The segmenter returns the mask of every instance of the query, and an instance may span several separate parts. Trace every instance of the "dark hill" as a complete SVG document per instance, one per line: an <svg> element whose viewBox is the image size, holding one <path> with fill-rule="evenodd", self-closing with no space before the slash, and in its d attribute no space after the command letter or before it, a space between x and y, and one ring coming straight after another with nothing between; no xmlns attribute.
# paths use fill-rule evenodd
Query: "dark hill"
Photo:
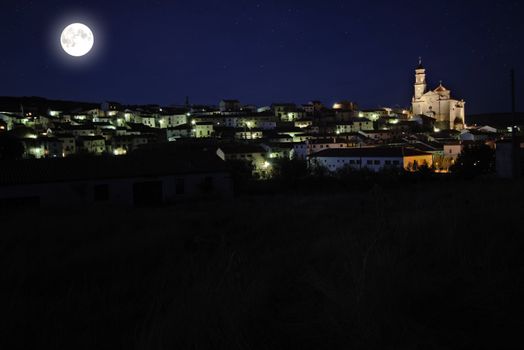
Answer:
<svg viewBox="0 0 524 350"><path fill-rule="evenodd" d="M505 128L511 126L512 122L512 113L486 113L484 114L470 115L466 116L466 121L468 125L488 125L499 128ZM524 125L524 112L516 112L516 119L517 125Z"/></svg>
<svg viewBox="0 0 524 350"><path fill-rule="evenodd" d="M0 111L11 112L19 112L22 105L26 111L31 111L45 114L50 109L52 110L69 111L98 108L100 107L100 103L83 102L75 101L52 100L40 97L18 97L0 96Z"/></svg>

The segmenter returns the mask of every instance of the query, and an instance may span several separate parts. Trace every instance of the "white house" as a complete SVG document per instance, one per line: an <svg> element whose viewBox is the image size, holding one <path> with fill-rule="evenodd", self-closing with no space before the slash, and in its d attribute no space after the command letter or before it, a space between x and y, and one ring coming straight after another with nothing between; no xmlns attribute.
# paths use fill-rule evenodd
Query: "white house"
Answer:
<svg viewBox="0 0 524 350"><path fill-rule="evenodd" d="M235 139L242 139L246 140L261 139L263 136L263 131L260 129L248 129L246 130L240 129L235 132Z"/></svg>
<svg viewBox="0 0 524 350"><path fill-rule="evenodd" d="M175 114L173 115L163 115L159 116L158 121L157 119L159 129L160 128L167 128L174 127L188 123L188 118L187 114Z"/></svg>
<svg viewBox="0 0 524 350"><path fill-rule="evenodd" d="M59 134L61 135L56 135L56 138L62 141L63 145L63 156L69 156L74 154L77 152L76 141L75 136L71 134Z"/></svg>
<svg viewBox="0 0 524 350"><path fill-rule="evenodd" d="M92 154L101 154L106 151L105 142L105 138L102 136L82 136L78 138L78 143L81 149L86 152Z"/></svg>
<svg viewBox="0 0 524 350"><path fill-rule="evenodd" d="M226 144L219 147L216 152L219 157L224 160L241 160L250 162L254 168L254 172L262 173L268 170L268 164L266 157L267 151L262 147L258 145L252 144Z"/></svg>
<svg viewBox="0 0 524 350"><path fill-rule="evenodd" d="M482 131L477 129L466 129L461 131L461 133L459 137L461 141L485 141L491 139L496 138L497 135L495 133L486 131Z"/></svg>
<svg viewBox="0 0 524 350"><path fill-rule="evenodd" d="M455 161L462 152L463 148L462 142L458 141L449 141L445 143L443 147L444 151L444 156L447 157L451 158Z"/></svg>
<svg viewBox="0 0 524 350"><path fill-rule="evenodd" d="M200 138L204 138L213 136L214 130L214 123L212 122L195 122L193 126L192 127L192 131L193 137Z"/></svg>
<svg viewBox="0 0 524 350"><path fill-rule="evenodd" d="M222 112L227 112L238 111L241 109L241 105L239 101L237 100L230 100L224 99L220 101L219 106L219 110Z"/></svg>

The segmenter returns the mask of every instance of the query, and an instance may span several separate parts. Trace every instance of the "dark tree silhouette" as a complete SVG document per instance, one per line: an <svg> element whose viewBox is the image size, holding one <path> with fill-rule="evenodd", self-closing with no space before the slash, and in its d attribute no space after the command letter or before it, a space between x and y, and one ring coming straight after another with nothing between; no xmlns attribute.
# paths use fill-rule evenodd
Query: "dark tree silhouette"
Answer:
<svg viewBox="0 0 524 350"><path fill-rule="evenodd" d="M24 151L24 147L22 143L17 139L7 135L0 135L0 159L4 160L19 159L23 157Z"/></svg>
<svg viewBox="0 0 524 350"><path fill-rule="evenodd" d="M273 178L280 180L287 183L293 183L296 181L309 175L309 171L307 167L307 163L303 161L296 159L281 158L277 158L272 161L273 165L273 170L272 172Z"/></svg>
<svg viewBox="0 0 524 350"><path fill-rule="evenodd" d="M467 178L472 178L481 175L494 173L495 169L495 154L493 149L486 145L482 144L483 145L477 145L465 148L458 158L454 165L450 167L451 172L459 176Z"/></svg>

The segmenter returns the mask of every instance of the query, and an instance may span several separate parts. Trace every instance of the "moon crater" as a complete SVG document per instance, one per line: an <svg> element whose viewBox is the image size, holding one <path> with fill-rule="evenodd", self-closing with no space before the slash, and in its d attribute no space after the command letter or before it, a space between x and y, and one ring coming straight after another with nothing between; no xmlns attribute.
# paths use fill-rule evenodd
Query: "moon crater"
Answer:
<svg viewBox="0 0 524 350"><path fill-rule="evenodd" d="M74 23L67 26L62 32L60 40L63 50L68 54L75 57L85 56L92 48L94 44L94 35L89 27L81 23Z"/></svg>

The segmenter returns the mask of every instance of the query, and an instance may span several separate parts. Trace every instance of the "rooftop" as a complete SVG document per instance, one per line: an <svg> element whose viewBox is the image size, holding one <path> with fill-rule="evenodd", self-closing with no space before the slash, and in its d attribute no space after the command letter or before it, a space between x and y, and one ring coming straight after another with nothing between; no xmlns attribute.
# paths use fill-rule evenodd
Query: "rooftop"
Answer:
<svg viewBox="0 0 524 350"><path fill-rule="evenodd" d="M314 154L312 157L334 157L338 158L341 157L383 157L400 158L406 156L420 156L431 155L431 154L410 148L394 147L366 147L364 148L354 148L332 149L324 150Z"/></svg>
<svg viewBox="0 0 524 350"><path fill-rule="evenodd" d="M13 161L4 161L0 163L0 186L42 183L114 179L189 173L206 173L224 170L224 163L212 152L183 152L168 154L157 154L153 152L145 152L140 154L116 157L72 157L68 158L32 159Z"/></svg>
<svg viewBox="0 0 524 350"><path fill-rule="evenodd" d="M265 151L261 146L254 144L225 144L218 147L226 154L230 154L251 153L265 153Z"/></svg>

